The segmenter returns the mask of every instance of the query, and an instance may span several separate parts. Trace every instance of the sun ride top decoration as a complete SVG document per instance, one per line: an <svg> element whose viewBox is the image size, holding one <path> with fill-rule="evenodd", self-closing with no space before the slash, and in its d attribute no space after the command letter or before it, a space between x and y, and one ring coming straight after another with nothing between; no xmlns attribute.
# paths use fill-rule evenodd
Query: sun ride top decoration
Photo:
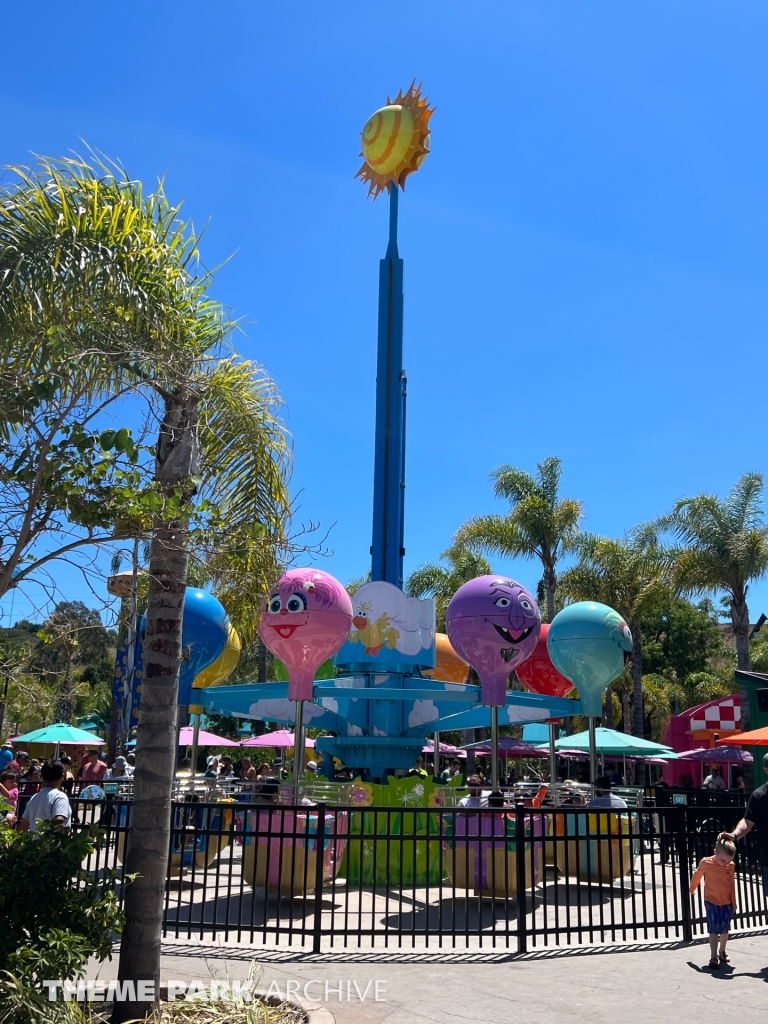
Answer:
<svg viewBox="0 0 768 1024"><path fill-rule="evenodd" d="M387 99L387 105L379 109L369 118L362 132L362 156L365 161L355 176L369 184L368 195L375 198L393 185L404 189L407 176L418 170L424 158L429 152L429 120L435 108L429 106L427 98L421 96L421 86L416 86L414 81L406 93L400 91L394 101Z"/></svg>

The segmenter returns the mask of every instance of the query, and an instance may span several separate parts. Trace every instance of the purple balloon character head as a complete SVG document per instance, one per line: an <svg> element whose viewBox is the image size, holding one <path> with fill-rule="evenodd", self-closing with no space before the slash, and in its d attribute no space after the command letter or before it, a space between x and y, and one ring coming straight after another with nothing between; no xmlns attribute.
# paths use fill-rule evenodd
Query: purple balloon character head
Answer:
<svg viewBox="0 0 768 1024"><path fill-rule="evenodd" d="M534 599L527 590L518 583L504 576L489 575L476 578L463 585L452 597L446 613L446 626L450 641L456 652L474 668L480 677L482 688L482 703L486 705L504 705L506 700L506 684L510 673L534 652L541 628L540 612Z"/></svg>

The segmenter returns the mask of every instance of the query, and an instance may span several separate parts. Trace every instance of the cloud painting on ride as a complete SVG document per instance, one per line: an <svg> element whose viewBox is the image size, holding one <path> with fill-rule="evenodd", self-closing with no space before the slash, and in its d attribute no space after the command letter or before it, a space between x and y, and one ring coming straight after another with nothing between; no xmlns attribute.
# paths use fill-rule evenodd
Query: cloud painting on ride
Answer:
<svg viewBox="0 0 768 1024"><path fill-rule="evenodd" d="M386 582L378 581L365 584L356 591L352 600L353 613L352 628L345 643L336 656L335 663L337 667L346 666L387 671L435 667L435 603L433 599L407 598L399 588Z"/></svg>

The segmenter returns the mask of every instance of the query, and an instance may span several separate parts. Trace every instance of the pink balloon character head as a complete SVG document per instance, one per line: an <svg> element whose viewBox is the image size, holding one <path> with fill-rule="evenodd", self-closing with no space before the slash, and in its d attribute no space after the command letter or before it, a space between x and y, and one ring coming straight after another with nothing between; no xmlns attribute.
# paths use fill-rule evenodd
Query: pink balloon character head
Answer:
<svg viewBox="0 0 768 1024"><path fill-rule="evenodd" d="M340 649L350 630L352 622L352 605L348 594L339 581L323 571L308 568L288 570L271 590L259 627L259 634L266 647L286 665L289 682L289 698L295 700L312 699L314 675L318 667Z"/></svg>
<svg viewBox="0 0 768 1024"><path fill-rule="evenodd" d="M528 591L518 583L504 576L490 575L476 578L463 585L452 597L446 613L446 626L450 641L456 652L474 668L480 677L482 692L481 700L484 705L503 705L506 701L506 683L511 672L531 654L536 646L541 626L540 612L535 601Z"/></svg>

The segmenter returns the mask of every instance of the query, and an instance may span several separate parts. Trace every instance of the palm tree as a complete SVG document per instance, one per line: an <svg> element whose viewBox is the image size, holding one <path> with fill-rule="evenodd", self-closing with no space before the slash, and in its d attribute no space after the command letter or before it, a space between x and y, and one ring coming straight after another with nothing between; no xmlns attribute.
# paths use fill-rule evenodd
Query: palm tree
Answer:
<svg viewBox="0 0 768 1024"><path fill-rule="evenodd" d="M139 183L79 161L43 161L38 173L24 175L14 198L15 219L4 242L16 252L0 282L0 341L23 364L30 344L38 343L38 360L65 359L74 374L94 375L93 393L102 393L126 382L146 398L159 425L151 483L138 491L124 535L150 534L141 718L137 732L136 769L126 869L137 876L126 895L126 925L121 945L119 975L122 980L153 979L159 984L161 923L168 857L183 606L190 554L207 562L220 588L231 590L236 607L254 610L257 593L272 572L289 513L286 437L277 416L273 386L257 368L222 350L231 327L220 306L206 295L212 276L196 273L198 239L167 200L161 188L146 197ZM115 1022L145 1015L146 1004L115 1003ZM55 385L66 389L67 379L61 376Z"/></svg>
<svg viewBox="0 0 768 1024"><path fill-rule="evenodd" d="M582 503L574 499L557 496L562 471L560 459L552 457L538 465L535 476L513 466L501 466L491 474L495 495L509 500L511 510L505 515L475 516L460 527L453 540L457 546L504 557L539 558L543 568L543 585L546 601L546 619L551 622L555 614L555 595L558 583L556 572L557 562L563 554L573 549L582 515Z"/></svg>
<svg viewBox="0 0 768 1024"><path fill-rule="evenodd" d="M563 573L560 579L560 591L573 601L593 600L603 602L618 611L626 620L632 633L633 651L631 659L632 675L634 733L640 737L644 734L642 687L642 640L640 622L642 616L655 609L669 594L670 578L669 561L664 552L646 538L631 538L624 541L607 539L592 535L584 535L578 543L578 563ZM624 727L627 732L632 731L632 723L625 720Z"/></svg>
<svg viewBox="0 0 768 1024"><path fill-rule="evenodd" d="M484 557L474 552L456 547L452 547L443 552L440 557L448 562L447 566L436 563L425 563L414 571L406 581L405 592L408 596L421 598L428 597L436 597L437 627L440 632L445 632L445 615L448 603L455 592L465 583L479 576L491 574L491 567Z"/></svg>
<svg viewBox="0 0 768 1024"><path fill-rule="evenodd" d="M762 579L768 569L768 526L765 521L763 501L764 481L761 473L746 473L740 478L724 500L715 495L702 494L692 498L681 498L669 514L661 517L652 525L652 529L670 533L677 542L670 551L674 559L674 581L677 588L684 594L726 594L736 643L738 669L750 670L748 590L750 581Z"/></svg>

